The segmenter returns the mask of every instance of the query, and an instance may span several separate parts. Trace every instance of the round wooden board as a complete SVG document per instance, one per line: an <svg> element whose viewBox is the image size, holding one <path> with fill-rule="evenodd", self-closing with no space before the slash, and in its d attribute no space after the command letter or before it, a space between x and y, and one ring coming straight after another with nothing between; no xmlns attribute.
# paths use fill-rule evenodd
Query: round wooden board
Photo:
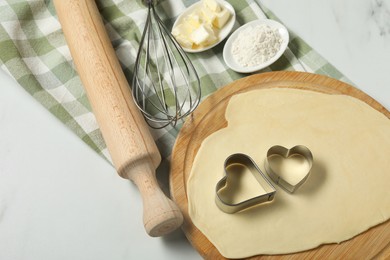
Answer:
<svg viewBox="0 0 390 260"><path fill-rule="evenodd" d="M178 136L174 147L171 161L170 184L172 196L183 212L185 221L182 228L188 239L201 256L207 259L225 259L201 232L194 226L188 214L188 209L186 189L186 185L195 156L203 140L211 134L227 125L224 116L227 105L231 97L236 94L256 89L275 88L291 88L308 90L330 94L345 94L360 99L390 119L390 112L373 99L363 92L347 84L325 76L315 74L298 72L270 72L251 76L236 81L220 89L204 100L191 116L187 119ZM289 259L316 258L320 259L324 258L353 259L362 258L366 259L377 258L390 258L390 220L368 230L352 239L339 244L326 244L314 249L289 255L269 256L256 256L249 259L285 258Z"/></svg>

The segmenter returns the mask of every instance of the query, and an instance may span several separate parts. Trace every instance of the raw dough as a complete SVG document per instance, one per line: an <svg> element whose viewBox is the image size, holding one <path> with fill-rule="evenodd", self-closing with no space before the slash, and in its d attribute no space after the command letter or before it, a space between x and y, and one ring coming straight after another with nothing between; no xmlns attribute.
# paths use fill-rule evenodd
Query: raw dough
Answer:
<svg viewBox="0 0 390 260"><path fill-rule="evenodd" d="M390 195L389 191L390 175L390 120L363 102L348 96L322 94L303 90L283 89L265 89L252 91L232 97L226 111L228 127L220 130L208 137L202 144L196 156L187 185L189 213L194 224L216 247L223 256L230 258L241 258L261 254L280 254L296 252L314 248L324 243L336 243L349 239L373 226L386 221L390 216ZM274 201L236 214L227 214L219 210L214 201L216 184L224 175L223 166L224 160L231 154L239 152L250 155L265 173L264 161L268 148L277 144L282 145L288 148L298 144L306 145L313 152L314 162L311 175L303 186L292 195L275 185L277 191Z"/></svg>

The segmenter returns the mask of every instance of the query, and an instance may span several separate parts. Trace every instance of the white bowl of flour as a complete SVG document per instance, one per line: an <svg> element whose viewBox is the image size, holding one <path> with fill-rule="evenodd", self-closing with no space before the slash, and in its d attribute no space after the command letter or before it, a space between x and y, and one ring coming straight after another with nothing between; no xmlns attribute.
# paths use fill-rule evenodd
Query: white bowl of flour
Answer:
<svg viewBox="0 0 390 260"><path fill-rule="evenodd" d="M265 19L252 21L246 24L237 29L229 38L224 46L223 55L226 64L234 71L242 73L250 73L258 71L270 65L280 58L286 49L289 41L289 35L285 26L273 20Z"/></svg>

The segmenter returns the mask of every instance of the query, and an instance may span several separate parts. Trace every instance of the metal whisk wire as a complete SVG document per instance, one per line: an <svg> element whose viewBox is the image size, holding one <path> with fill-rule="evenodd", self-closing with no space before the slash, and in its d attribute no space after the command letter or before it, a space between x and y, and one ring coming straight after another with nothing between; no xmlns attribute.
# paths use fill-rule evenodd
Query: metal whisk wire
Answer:
<svg viewBox="0 0 390 260"><path fill-rule="evenodd" d="M150 126L154 128L162 128L170 124L176 125L177 121L187 116L192 113L199 103L201 98L201 90L199 77L193 65L186 54L168 30L158 15L154 6L156 0L145 0L148 10L145 26L141 39L135 65L132 86L132 94L136 104L143 114Z"/></svg>

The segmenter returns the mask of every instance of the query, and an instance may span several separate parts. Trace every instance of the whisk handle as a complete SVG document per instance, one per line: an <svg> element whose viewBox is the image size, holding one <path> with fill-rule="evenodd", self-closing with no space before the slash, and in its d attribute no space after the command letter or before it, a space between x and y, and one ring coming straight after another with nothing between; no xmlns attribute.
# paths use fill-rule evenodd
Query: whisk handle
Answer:
<svg viewBox="0 0 390 260"><path fill-rule="evenodd" d="M67 42L80 77L114 164L120 176L131 179L138 187L143 197L144 209L144 226L150 236L160 236L166 234L180 226L183 219L178 207L163 194L156 180L155 171L161 160L159 152L149 131L147 124L132 99L130 88L117 59L94 0L55 0L54 4Z"/></svg>

